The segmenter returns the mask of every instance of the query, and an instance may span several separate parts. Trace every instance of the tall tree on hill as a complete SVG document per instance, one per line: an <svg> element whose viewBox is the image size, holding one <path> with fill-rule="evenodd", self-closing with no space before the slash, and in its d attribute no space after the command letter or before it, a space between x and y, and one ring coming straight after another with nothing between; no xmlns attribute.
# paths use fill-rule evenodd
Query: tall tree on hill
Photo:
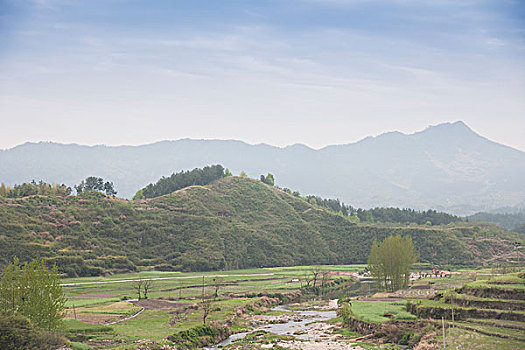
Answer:
<svg viewBox="0 0 525 350"><path fill-rule="evenodd" d="M266 176L262 175L260 176L260 180L264 183L268 185L273 186L275 185L275 182L274 175L270 173L269 172Z"/></svg>
<svg viewBox="0 0 525 350"><path fill-rule="evenodd" d="M107 182L104 183L104 191L107 195L111 196L115 196L117 193L115 190L112 182L107 181Z"/></svg>
<svg viewBox="0 0 525 350"><path fill-rule="evenodd" d="M0 185L0 196L5 196L3 197L7 196L7 188L3 182Z"/></svg>
<svg viewBox="0 0 525 350"><path fill-rule="evenodd" d="M87 191L103 191L104 189L104 183L102 178L94 177L95 176L86 177L84 190Z"/></svg>
<svg viewBox="0 0 525 350"><path fill-rule="evenodd" d="M416 251L414 245L410 236L401 237L401 235L393 236L391 235L379 244L375 239L372 245L369 259L368 260L368 268L375 279L378 287L393 291L407 287L409 280L411 266L418 261L419 255Z"/></svg>
<svg viewBox="0 0 525 350"><path fill-rule="evenodd" d="M152 198L161 196L189 186L198 185L206 185L225 176L225 169L220 165L213 165L211 166L207 166L201 169L197 168L190 171L183 171L178 173L174 173L169 177L163 177L154 184L150 184L138 191L133 198L134 199Z"/></svg>
<svg viewBox="0 0 525 350"><path fill-rule="evenodd" d="M74 186L74 187L78 194L89 191L105 192L108 196L115 196L118 192L114 189L113 182L108 181L104 182L103 178L91 176L81 181L79 184Z"/></svg>

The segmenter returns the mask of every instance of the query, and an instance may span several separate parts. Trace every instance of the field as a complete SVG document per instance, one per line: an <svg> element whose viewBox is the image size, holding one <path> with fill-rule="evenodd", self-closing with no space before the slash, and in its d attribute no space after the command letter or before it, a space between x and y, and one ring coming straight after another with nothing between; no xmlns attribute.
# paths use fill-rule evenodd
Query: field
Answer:
<svg viewBox="0 0 525 350"><path fill-rule="evenodd" d="M85 346L100 347L111 349L123 349L147 341L159 341L176 332L188 329L202 323L203 311L198 307L202 297L211 298L218 290L218 296L213 304L213 309L206 322L230 320L239 309L257 303L263 295L279 298L283 298L286 294L298 290L304 285L300 282L291 284L292 279L304 280L305 274L310 274L312 267L303 267L282 267L199 273L187 273L148 271L102 277L72 278L62 280L68 300L67 305L66 333L70 339ZM351 273L362 269L365 265L347 265L345 266L323 266L323 270L330 271L330 280L349 280ZM153 286L148 293L148 300L135 301L138 296L134 287L140 279L153 281ZM231 330L242 329L244 325L240 323L234 323ZM136 317L125 319L139 313Z"/></svg>
<svg viewBox="0 0 525 350"><path fill-rule="evenodd" d="M406 310L406 301L393 301L371 300L359 300L355 301L352 301L351 306L352 304L351 310L356 319L373 323L381 323L390 319L390 315L392 315L394 320L414 320L418 318Z"/></svg>
<svg viewBox="0 0 525 350"><path fill-rule="evenodd" d="M226 324L233 333L253 328L254 321L264 319L271 323L289 317L282 312L269 310L274 304L291 302L290 295L306 286L306 282L319 267L299 266L196 273L146 271L101 277L71 278L62 280L68 299L67 306L66 333L74 348L130 349L155 342L163 345L167 337L203 324L202 298L213 300L206 323ZM413 322L429 322L434 325L432 344L441 344L441 315L445 317L446 341L466 349L517 349L523 347L525 330L523 300L523 279L517 273L503 276L492 276L492 270L466 270L447 278L426 278L413 282L408 290L391 293L377 293L367 284L341 291L342 295L351 295L351 314L354 319L380 327L389 322L409 325ZM322 266L333 286L356 286L351 277L352 273L363 269L364 265ZM302 310L315 309L325 304L321 299L323 293L318 289L315 295L296 299L289 310ZM327 337L337 334L353 335L347 342L359 336L354 330L335 325L343 319L337 318L328 323L333 327ZM146 300L137 300L136 284L138 280L154 282ZM451 325L450 315L452 307L456 316L453 333L448 337L448 329ZM365 348L376 348L372 343L355 343ZM327 289L325 299L336 298ZM267 335L257 341L269 341ZM291 341L284 336L280 341Z"/></svg>

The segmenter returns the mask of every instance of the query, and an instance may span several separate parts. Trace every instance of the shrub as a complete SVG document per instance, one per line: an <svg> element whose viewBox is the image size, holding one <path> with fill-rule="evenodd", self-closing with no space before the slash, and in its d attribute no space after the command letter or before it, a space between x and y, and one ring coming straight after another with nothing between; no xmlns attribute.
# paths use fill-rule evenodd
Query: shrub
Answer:
<svg viewBox="0 0 525 350"><path fill-rule="evenodd" d="M43 332L37 329L29 319L20 315L10 315L0 314L0 344L3 350L43 349L55 349L65 344L66 340L62 336L49 332Z"/></svg>

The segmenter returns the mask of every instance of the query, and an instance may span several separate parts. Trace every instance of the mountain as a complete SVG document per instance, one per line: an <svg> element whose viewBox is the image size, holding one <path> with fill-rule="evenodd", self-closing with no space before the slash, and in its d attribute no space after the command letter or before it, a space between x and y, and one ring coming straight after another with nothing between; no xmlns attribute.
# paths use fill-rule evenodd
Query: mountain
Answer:
<svg viewBox="0 0 525 350"><path fill-rule="evenodd" d="M166 141L140 146L85 146L73 144L42 143L28 143L0 152L0 180L10 185L35 179L72 185L92 174L114 182L119 195L130 198L141 188L162 176L211 164L221 164L237 174L244 169L252 178L268 172L274 173L278 186L291 188L302 193L337 198L356 207L391 206L441 210L463 215L503 207L525 208L525 152L493 142L477 134L462 122L438 124L410 135L394 132L367 138L355 143L329 146L317 151L301 144L282 148L262 144L250 145L240 141L202 140L189 140Z"/></svg>
<svg viewBox="0 0 525 350"><path fill-rule="evenodd" d="M525 212L511 213L491 213L481 212L465 217L470 222L489 222L494 223L503 227L508 230L515 230L521 226L525 225Z"/></svg>
<svg viewBox="0 0 525 350"><path fill-rule="evenodd" d="M479 223L457 223L440 226L355 223L349 219L256 180L238 177L226 177L205 186L191 186L157 198L133 201L109 197L97 192L87 192L77 196L31 196L19 198L0 198L0 267L6 265L15 255L24 260L47 257L68 275L98 275L102 273L134 270L138 267L165 270L181 270L194 271L294 265L366 263L373 239L381 240L391 234L410 235L421 255L421 261L438 264L474 265L492 261L513 259L515 252L512 243L523 239L525 235L506 231L496 225Z"/></svg>

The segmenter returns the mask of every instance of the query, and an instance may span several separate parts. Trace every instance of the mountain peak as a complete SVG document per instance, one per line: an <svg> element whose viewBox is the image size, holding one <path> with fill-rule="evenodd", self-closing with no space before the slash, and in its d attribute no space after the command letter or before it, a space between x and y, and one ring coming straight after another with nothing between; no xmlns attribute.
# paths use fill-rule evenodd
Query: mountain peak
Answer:
<svg viewBox="0 0 525 350"><path fill-rule="evenodd" d="M435 131L458 132L466 132L475 133L473 130L462 121L458 121L454 122L448 122L435 125L428 126L427 128L422 131L417 133L425 133Z"/></svg>

